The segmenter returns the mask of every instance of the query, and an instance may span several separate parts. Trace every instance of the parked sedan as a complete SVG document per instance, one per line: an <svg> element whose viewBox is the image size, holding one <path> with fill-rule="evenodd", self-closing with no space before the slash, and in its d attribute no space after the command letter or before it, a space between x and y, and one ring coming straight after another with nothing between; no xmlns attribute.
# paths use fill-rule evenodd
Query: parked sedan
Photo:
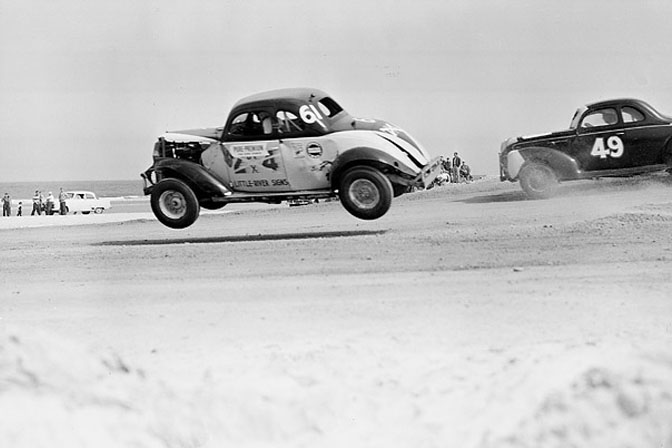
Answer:
<svg viewBox="0 0 672 448"><path fill-rule="evenodd" d="M555 194L559 181L631 175L657 171L668 170L672 167L672 118L665 116L644 101L633 99L615 99L594 103L578 108L573 117L568 130L534 136L511 138L502 143L499 156L500 181L519 181L523 190L530 198L546 198Z"/></svg>
<svg viewBox="0 0 672 448"><path fill-rule="evenodd" d="M92 212L98 214L111 207L110 200L105 198L98 198L95 193L88 191L65 191L66 199L66 213L71 213L75 214L79 212L83 214L88 214ZM51 212L47 211L48 214L59 214L59 204L57 200L54 204L54 208Z"/></svg>

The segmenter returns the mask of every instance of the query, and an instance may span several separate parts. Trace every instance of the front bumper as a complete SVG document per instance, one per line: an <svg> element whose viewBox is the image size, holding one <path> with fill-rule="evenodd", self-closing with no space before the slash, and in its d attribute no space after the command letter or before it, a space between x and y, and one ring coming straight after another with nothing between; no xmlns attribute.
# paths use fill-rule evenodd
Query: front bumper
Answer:
<svg viewBox="0 0 672 448"><path fill-rule="evenodd" d="M140 174L140 175L143 180L144 185L143 190L144 195L150 195L156 183L154 177L155 175L154 166L152 165L145 171Z"/></svg>
<svg viewBox="0 0 672 448"><path fill-rule="evenodd" d="M415 185L420 187L425 188L431 184L437 176L441 173L441 169L443 161L443 157L440 156L433 159L426 165L422 168L421 172L414 180Z"/></svg>

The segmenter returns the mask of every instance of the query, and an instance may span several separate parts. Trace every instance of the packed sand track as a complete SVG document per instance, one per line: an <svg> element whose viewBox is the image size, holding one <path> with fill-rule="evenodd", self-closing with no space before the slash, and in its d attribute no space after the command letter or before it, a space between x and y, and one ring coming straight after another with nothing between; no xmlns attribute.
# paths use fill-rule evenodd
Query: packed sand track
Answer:
<svg viewBox="0 0 672 448"><path fill-rule="evenodd" d="M75 217L5 218L0 225L0 416L0 445L14 448L69 447L451 447L470 448L511 447L672 448L672 175L564 183L556 199L527 201L517 185L491 179L471 184L449 185L396 198L388 215L371 222L356 220L335 201L297 207L278 206L226 207L220 212L203 214L193 226L178 232L164 227L146 213L118 213L76 221Z"/></svg>

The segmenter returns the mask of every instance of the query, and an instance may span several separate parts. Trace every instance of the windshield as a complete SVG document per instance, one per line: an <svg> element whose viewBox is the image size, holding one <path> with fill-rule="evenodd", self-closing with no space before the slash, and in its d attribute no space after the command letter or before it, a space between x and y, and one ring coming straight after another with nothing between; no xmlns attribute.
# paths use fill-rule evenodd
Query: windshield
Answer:
<svg viewBox="0 0 672 448"><path fill-rule="evenodd" d="M583 114L587 109L587 107L585 106L581 106L583 107L578 108L575 113L570 124L570 129L573 130L578 128L579 121Z"/></svg>

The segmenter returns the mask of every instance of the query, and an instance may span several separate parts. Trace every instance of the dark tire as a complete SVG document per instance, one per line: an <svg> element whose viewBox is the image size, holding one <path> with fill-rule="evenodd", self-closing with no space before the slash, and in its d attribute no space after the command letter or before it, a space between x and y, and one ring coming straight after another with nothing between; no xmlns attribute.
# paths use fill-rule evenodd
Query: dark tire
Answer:
<svg viewBox="0 0 672 448"><path fill-rule="evenodd" d="M89 211L82 211L81 213L85 215L87 215L91 212Z"/></svg>
<svg viewBox="0 0 672 448"><path fill-rule="evenodd" d="M361 219L368 220L373 220L379 218L385 214L390 208L393 195L393 188L391 182L386 176L376 169L369 167L362 166L351 168L345 172L340 181L339 188L339 196L342 203L346 210L353 215Z"/></svg>
<svg viewBox="0 0 672 448"><path fill-rule="evenodd" d="M104 208L102 207L98 207L94 209L94 213L97 214L102 214L104 210Z"/></svg>
<svg viewBox="0 0 672 448"><path fill-rule="evenodd" d="M200 207L197 197L191 188L182 181L175 179L164 179L157 183L152 191L150 201L152 210L159 221L168 227L176 229L186 228L195 222L199 215Z"/></svg>
<svg viewBox="0 0 672 448"><path fill-rule="evenodd" d="M559 184L556 173L547 165L535 162L531 162L522 167L519 177L520 184L527 196L533 199L544 199L552 197L556 194Z"/></svg>

